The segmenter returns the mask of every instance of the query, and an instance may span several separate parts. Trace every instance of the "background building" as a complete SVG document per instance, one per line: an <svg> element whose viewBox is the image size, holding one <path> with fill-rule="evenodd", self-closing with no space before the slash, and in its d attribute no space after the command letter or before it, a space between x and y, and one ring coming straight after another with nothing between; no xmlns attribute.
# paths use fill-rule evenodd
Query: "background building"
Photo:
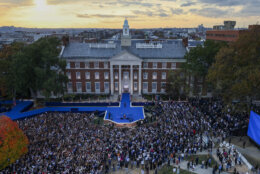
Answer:
<svg viewBox="0 0 260 174"><path fill-rule="evenodd" d="M131 39L128 21L124 20L123 31L121 36L121 40L105 40L101 43L88 43L70 42L62 49L61 58L67 61L66 73L70 81L67 86L68 88L68 93L104 94L119 95L123 92L127 92L138 95L145 94L152 94L165 93L166 80L170 70L175 70L180 68L181 63L185 62L184 56L187 50L187 44L184 45L182 40L171 40L149 41L142 39Z"/></svg>
<svg viewBox="0 0 260 174"><path fill-rule="evenodd" d="M248 29L235 29L236 21L224 21L224 25L217 25L213 26L213 30L210 30L206 31L206 40L222 41L229 42L233 42L237 41L240 35L248 31L246 30Z"/></svg>

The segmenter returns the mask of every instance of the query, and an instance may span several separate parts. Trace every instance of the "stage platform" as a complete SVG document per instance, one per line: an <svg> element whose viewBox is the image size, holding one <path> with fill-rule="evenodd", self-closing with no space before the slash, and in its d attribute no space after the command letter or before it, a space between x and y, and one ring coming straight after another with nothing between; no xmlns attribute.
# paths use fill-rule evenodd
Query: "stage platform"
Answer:
<svg viewBox="0 0 260 174"><path fill-rule="evenodd" d="M110 121L117 124L131 124L136 122L145 118L143 106L132 106L131 103L130 98L130 94L128 93L123 93L122 96L119 106L107 106L110 104L103 104L106 106L74 106L76 105L71 106L70 107L68 103L62 104L66 105L64 106L63 107L61 103L59 106L51 106L33 110L27 111L33 104L33 102L31 101L17 101L17 105L10 111L5 113L0 113L0 116L5 115L9 117L13 120L21 119L34 116L37 115L47 112L94 112L96 111L101 112L105 112L104 120L106 121Z"/></svg>
<svg viewBox="0 0 260 174"><path fill-rule="evenodd" d="M112 121L113 122L117 124L125 124L134 123L145 118L143 106L133 106L131 105L130 94L128 93L123 93L119 107L108 107L106 112L104 120Z"/></svg>

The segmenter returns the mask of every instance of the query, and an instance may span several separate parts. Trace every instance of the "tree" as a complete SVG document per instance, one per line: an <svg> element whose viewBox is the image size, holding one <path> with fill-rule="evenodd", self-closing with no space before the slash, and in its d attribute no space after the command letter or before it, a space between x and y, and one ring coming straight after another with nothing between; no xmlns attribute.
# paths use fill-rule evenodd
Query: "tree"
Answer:
<svg viewBox="0 0 260 174"><path fill-rule="evenodd" d="M182 72L180 71L170 71L167 79L166 88L166 92L169 96L170 97L174 99L178 99L179 98L183 95L185 95L184 87L185 85L185 80L182 76Z"/></svg>
<svg viewBox="0 0 260 174"><path fill-rule="evenodd" d="M12 88L12 84L10 84L10 77L11 65L14 55L21 51L25 48L25 44L17 42L15 42L10 45L5 45L1 51L0 52L0 89L2 92L2 93L6 95L9 94L9 96L13 96L14 94L12 90L8 90Z"/></svg>
<svg viewBox="0 0 260 174"><path fill-rule="evenodd" d="M67 78L64 72L65 72L66 62L62 60L58 57L60 50L59 48L60 42L57 38L53 37L49 37L47 38L43 38L32 44L25 47L24 51L15 54L12 62L9 80L10 78L13 85L14 91L21 92L26 91L30 91L31 97L36 101L37 92L41 92L46 98L50 97L52 93L55 95L59 94L63 94L65 90L65 85L67 82Z"/></svg>
<svg viewBox="0 0 260 174"><path fill-rule="evenodd" d="M187 60L183 67L184 70L189 79L189 83L191 81L191 77L192 75L194 79L193 90L193 94L197 95L199 91L198 87L198 83L201 78L202 86L202 93L204 94L206 93L208 84L207 85L206 78L207 74L210 67L214 62L215 60L215 56L218 52L223 46L226 46L226 43L222 42L216 42L209 40L207 40L204 44L204 46L200 45L196 47L191 49L185 56L186 60Z"/></svg>
<svg viewBox="0 0 260 174"><path fill-rule="evenodd" d="M1 170L13 163L23 155L27 153L28 151L28 145L29 143L27 138L24 134L22 130L18 127L17 123L12 121L9 117L3 116L1 116L0 119L0 170Z"/></svg>
<svg viewBox="0 0 260 174"><path fill-rule="evenodd" d="M216 57L216 61L210 69L207 77L210 82L214 84L215 87L220 93L226 103L230 103L234 100L238 100L250 104L253 99L260 99L260 31L256 29L253 29L240 36L237 42L235 42L229 46L221 49Z"/></svg>

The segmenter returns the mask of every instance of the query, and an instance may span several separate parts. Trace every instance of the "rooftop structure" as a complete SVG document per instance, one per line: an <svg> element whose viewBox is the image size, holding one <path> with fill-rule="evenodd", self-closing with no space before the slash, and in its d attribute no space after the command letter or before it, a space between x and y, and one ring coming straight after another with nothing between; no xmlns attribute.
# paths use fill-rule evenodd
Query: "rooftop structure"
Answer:
<svg viewBox="0 0 260 174"><path fill-rule="evenodd" d="M183 42L182 40L175 40L171 39L167 40L154 41L142 39L131 39L129 26L127 18L124 22L121 38L121 40L117 40L113 39L109 40L102 40L102 43L87 43L71 42L66 45L60 55L61 59L65 59L67 62L67 68L66 72L70 81L67 86L68 88L68 93L107 94L113 95L116 94L120 95L125 92L138 95L145 94L150 94L165 93L166 82L169 71L178 69L182 63L186 61L184 57L187 51L188 44Z"/></svg>

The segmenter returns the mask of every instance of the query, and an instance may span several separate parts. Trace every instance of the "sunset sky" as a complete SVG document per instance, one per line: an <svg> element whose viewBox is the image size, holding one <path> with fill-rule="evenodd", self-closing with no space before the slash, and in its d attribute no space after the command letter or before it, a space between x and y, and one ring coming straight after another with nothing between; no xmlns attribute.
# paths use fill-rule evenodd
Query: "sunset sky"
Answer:
<svg viewBox="0 0 260 174"><path fill-rule="evenodd" d="M0 26L32 27L43 28L121 28L124 18L127 17L131 28L148 28L171 27L196 27L200 24L204 24L204 26L211 27L217 24L223 24L224 20L237 20L237 27L246 27L250 24L256 24L260 19L260 0L159 0L75 0L0 0Z"/></svg>

